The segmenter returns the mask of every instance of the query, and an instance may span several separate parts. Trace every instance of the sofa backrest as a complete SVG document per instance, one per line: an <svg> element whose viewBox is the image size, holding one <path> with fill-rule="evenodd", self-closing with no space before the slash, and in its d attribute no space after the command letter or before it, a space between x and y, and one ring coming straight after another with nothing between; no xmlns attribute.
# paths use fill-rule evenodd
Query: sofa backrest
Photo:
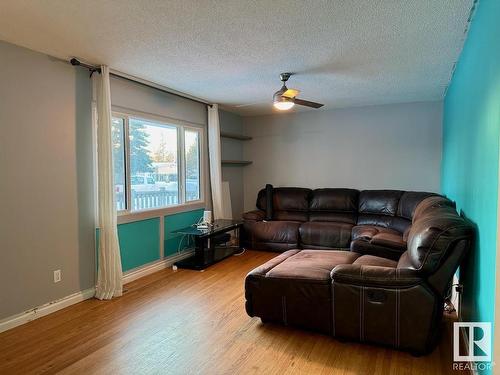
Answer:
<svg viewBox="0 0 500 375"><path fill-rule="evenodd" d="M397 216L402 217L411 221L417 207L422 202L427 198L433 196L440 198L447 199L435 193L423 192L405 191L399 201L398 207Z"/></svg>
<svg viewBox="0 0 500 375"><path fill-rule="evenodd" d="M365 190L360 192L354 189L334 188L317 189L313 190L304 188L286 187L272 188L273 220L308 221L336 221L348 223L355 225L375 225L390 228L403 233L410 227L414 211L420 202L426 198L437 194L425 192L406 192L398 190ZM266 211L266 189L261 189L258 194L257 201L257 208Z"/></svg>
<svg viewBox="0 0 500 375"><path fill-rule="evenodd" d="M403 191L397 190L365 190L360 192L358 210L358 225L373 225L395 229L403 232L409 224L406 223L407 220L403 218L400 223L397 216L396 216L400 199L403 194Z"/></svg>
<svg viewBox="0 0 500 375"><path fill-rule="evenodd" d="M356 224L359 191L354 189L330 188L323 189L316 189L311 192L309 204L309 221L332 221L343 222L352 224Z"/></svg>
<svg viewBox="0 0 500 375"><path fill-rule="evenodd" d="M422 201L416 208L412 217L412 221L416 221L422 216L426 214L436 208L441 208L450 207L454 209L456 207L455 203L445 197L438 195L433 196L429 197Z"/></svg>
<svg viewBox="0 0 500 375"><path fill-rule="evenodd" d="M385 227L404 233L411 225L413 214L418 204L428 197L437 194L428 192L420 192L393 190L365 190L360 192L359 198L358 217L357 225L373 225Z"/></svg>
<svg viewBox="0 0 500 375"><path fill-rule="evenodd" d="M453 204L448 204L434 205L439 200L434 197L430 197L421 203L425 209L423 212L418 212L414 220L410 231L408 237L406 261L407 265L425 274L433 274L441 265L459 243L465 241L471 243L474 235L474 228L470 222L460 216L453 207ZM445 202L446 198L440 198L441 203Z"/></svg>
<svg viewBox="0 0 500 375"><path fill-rule="evenodd" d="M309 217L308 213L309 209L309 202L311 191L311 189L290 187L283 187L279 188L273 188L273 220L302 221L308 221ZM263 210L267 209L265 201L266 197L266 190L264 189L259 192L257 203L257 207Z"/></svg>

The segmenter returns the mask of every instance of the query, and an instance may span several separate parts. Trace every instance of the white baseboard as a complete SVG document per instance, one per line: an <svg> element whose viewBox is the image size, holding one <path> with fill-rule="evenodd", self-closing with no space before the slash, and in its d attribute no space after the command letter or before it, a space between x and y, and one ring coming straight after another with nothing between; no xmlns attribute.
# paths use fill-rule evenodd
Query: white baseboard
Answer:
<svg viewBox="0 0 500 375"><path fill-rule="evenodd" d="M95 293L95 288L90 288L83 291L77 292L70 295L34 308L19 314L0 320L0 333L16 327L52 313L69 306L93 297Z"/></svg>
<svg viewBox="0 0 500 375"><path fill-rule="evenodd" d="M178 254L173 255L138 268L126 272L123 276L123 283L126 284L143 277L158 271L171 267L174 263L178 261L186 258L194 254L194 250L189 250Z"/></svg>
<svg viewBox="0 0 500 375"><path fill-rule="evenodd" d="M95 288L90 288L70 295L34 308L19 314L8 317L0 321L0 333L11 329L62 309L72 305L94 297L95 292ZM169 267L179 260L186 258L194 254L194 250L186 251L138 268L125 273L123 277L123 283L125 284L150 274Z"/></svg>

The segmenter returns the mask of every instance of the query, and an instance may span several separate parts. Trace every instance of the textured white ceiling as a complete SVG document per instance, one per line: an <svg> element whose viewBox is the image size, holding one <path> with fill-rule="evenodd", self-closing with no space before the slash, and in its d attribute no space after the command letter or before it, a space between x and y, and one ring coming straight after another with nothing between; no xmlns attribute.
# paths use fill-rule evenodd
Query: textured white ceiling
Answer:
<svg viewBox="0 0 500 375"><path fill-rule="evenodd" d="M244 115L272 113L272 94L280 88L279 72L290 71L295 73L288 86L300 89L302 98L322 102L328 108L442 99L463 43L468 16L473 0L332 0L328 1L266 0L230 0L222 1L200 0L159 1L147 0L65 0L2 0L0 8L0 39L65 59L76 56L90 62L106 64L113 68L222 105L229 109ZM238 107L249 103L260 104Z"/></svg>

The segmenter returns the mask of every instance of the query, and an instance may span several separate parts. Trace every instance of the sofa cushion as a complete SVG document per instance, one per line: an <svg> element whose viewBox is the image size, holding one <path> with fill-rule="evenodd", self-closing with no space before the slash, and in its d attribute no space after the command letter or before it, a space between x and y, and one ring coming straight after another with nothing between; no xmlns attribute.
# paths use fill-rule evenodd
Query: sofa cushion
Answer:
<svg viewBox="0 0 500 375"><path fill-rule="evenodd" d="M352 236L353 240L350 245L350 250L358 253L379 256L394 260L398 260L400 256L406 249L406 243L403 239L402 233L388 228L368 225L363 225L359 226L355 226L352 231Z"/></svg>
<svg viewBox="0 0 500 375"><path fill-rule="evenodd" d="M331 221L344 222L352 224L356 223L358 200L359 191L352 189L348 189L332 188L330 189L319 189L313 190L310 196L310 204L309 206L310 214L309 221Z"/></svg>
<svg viewBox="0 0 500 375"><path fill-rule="evenodd" d="M352 224L337 222L306 222L301 224L299 228L300 240L302 247L306 248L310 247L331 248L348 248L351 237Z"/></svg>
<svg viewBox="0 0 500 375"><path fill-rule="evenodd" d="M266 277L309 280L312 282L330 283L330 276L331 270L340 264L352 264L360 255L348 251L322 250L302 250L286 259L271 269L266 273Z"/></svg>
<svg viewBox="0 0 500 375"><path fill-rule="evenodd" d="M251 234L253 242L260 242L283 243L298 244L298 232L300 224L299 222L289 221L268 221L270 222L261 221L252 223L252 232Z"/></svg>
<svg viewBox="0 0 500 375"><path fill-rule="evenodd" d="M278 255L265 263L253 269L248 275L258 276L265 277L268 272L275 267L284 261L288 258L298 253L301 250L296 249L292 250L289 250L282 253L282 254Z"/></svg>
<svg viewBox="0 0 500 375"><path fill-rule="evenodd" d="M350 250L357 253L367 255L373 255L390 259L397 261L401 256L405 249L399 249L386 246L378 245L364 239L358 239L352 241L350 245Z"/></svg>
<svg viewBox="0 0 500 375"><path fill-rule="evenodd" d="M337 264L352 263L359 255L346 251L339 251L303 250L299 252L292 250L286 252L249 273L246 278L245 283L246 311L251 316L259 316L265 321L277 322L287 325L302 327L328 334L332 334L332 298L330 272Z"/></svg>
<svg viewBox="0 0 500 375"><path fill-rule="evenodd" d="M383 227L371 225L359 225L352 228L352 240L360 239L364 239L369 241L375 236L382 233L397 235L401 236L401 233L391 229Z"/></svg>
<svg viewBox="0 0 500 375"><path fill-rule="evenodd" d="M377 234L369 241L373 244L388 247L397 249L406 250L406 243L403 239L402 234L396 233L383 232Z"/></svg>
<svg viewBox="0 0 500 375"><path fill-rule="evenodd" d="M308 221L309 216L307 212L301 211L285 211L279 210L281 211L274 211L273 214L273 220L282 221L293 221L304 222Z"/></svg>
<svg viewBox="0 0 500 375"><path fill-rule="evenodd" d="M356 259L353 264L357 265L370 266L374 266L387 267L396 268L398 264L396 261L381 257L370 255L363 255Z"/></svg>

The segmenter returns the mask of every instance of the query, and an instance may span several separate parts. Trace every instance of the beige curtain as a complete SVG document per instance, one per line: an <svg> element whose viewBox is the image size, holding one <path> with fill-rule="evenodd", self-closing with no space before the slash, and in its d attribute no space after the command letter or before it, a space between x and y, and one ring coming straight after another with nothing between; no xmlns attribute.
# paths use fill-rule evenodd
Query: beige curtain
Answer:
<svg viewBox="0 0 500 375"><path fill-rule="evenodd" d="M223 203L222 180L221 151L220 130L218 104L214 104L208 107L208 140L209 154L210 174L210 178L212 197L212 201L213 219L223 219Z"/></svg>
<svg viewBox="0 0 500 375"><path fill-rule="evenodd" d="M121 296L123 287L122 276L121 259L117 231L116 204L115 200L113 174L112 124L109 67L101 66L101 74L94 74L94 84L96 85L97 131L98 207L99 239L98 258L98 273L95 297L102 300Z"/></svg>

